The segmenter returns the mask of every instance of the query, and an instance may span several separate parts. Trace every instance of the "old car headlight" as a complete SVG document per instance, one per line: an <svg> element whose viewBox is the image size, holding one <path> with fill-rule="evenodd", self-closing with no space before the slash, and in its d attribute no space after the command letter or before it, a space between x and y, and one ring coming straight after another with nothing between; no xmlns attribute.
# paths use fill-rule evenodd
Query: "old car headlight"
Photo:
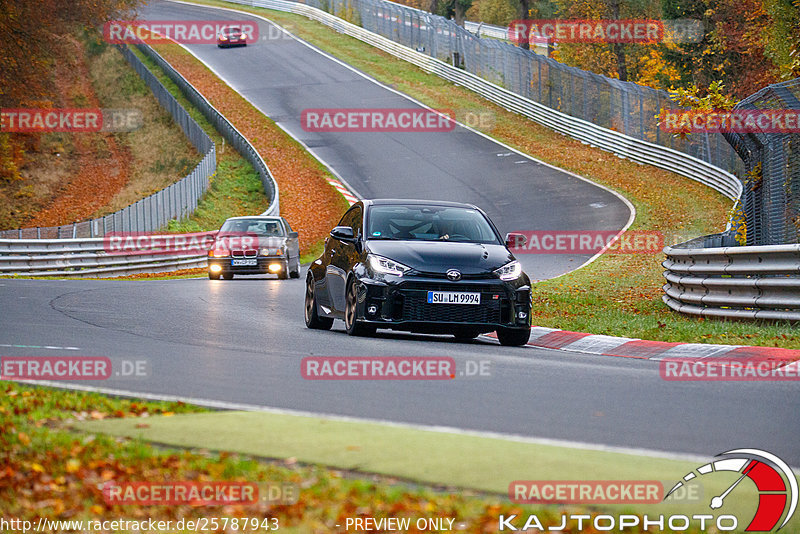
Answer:
<svg viewBox="0 0 800 534"><path fill-rule="evenodd" d="M518 279L522 272L522 267L519 261L515 260L494 271L502 281L512 281Z"/></svg>
<svg viewBox="0 0 800 534"><path fill-rule="evenodd" d="M375 272L383 274L389 274L397 276L403 276L404 273L411 270L411 268L393 260L381 256L370 254L368 256L369 265Z"/></svg>

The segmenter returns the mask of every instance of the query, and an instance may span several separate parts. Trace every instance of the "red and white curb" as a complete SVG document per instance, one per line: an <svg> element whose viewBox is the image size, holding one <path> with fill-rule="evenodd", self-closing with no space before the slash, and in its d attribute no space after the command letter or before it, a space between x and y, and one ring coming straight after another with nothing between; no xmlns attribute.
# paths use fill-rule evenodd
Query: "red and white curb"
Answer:
<svg viewBox="0 0 800 534"><path fill-rule="evenodd" d="M328 183L340 192L351 205L357 202L358 200L338 179L332 178L327 179Z"/></svg>
<svg viewBox="0 0 800 534"><path fill-rule="evenodd" d="M527 345L532 347L562 350L587 354L653 360L657 361L665 359L682 358L696 359L715 358L740 358L757 357L789 363L800 362L800 350L770 347L709 344L666 342L575 332L541 327L532 327L531 336Z"/></svg>

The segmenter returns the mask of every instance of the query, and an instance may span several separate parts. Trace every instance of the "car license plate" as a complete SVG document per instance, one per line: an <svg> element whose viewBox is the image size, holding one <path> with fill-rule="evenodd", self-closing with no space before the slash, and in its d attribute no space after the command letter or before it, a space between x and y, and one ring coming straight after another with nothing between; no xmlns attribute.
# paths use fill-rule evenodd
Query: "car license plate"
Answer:
<svg viewBox="0 0 800 534"><path fill-rule="evenodd" d="M232 261L231 265L234 266L257 266L257 259L253 258L254 259L234 259L230 260Z"/></svg>
<svg viewBox="0 0 800 534"><path fill-rule="evenodd" d="M480 293L452 292L429 291L427 294L427 302L433 304L471 304L476 305L480 304Z"/></svg>

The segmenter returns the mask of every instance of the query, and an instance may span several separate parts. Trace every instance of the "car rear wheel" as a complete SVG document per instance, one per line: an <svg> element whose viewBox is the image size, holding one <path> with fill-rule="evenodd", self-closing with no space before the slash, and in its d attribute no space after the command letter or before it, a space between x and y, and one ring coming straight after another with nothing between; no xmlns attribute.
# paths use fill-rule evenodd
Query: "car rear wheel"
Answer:
<svg viewBox="0 0 800 534"><path fill-rule="evenodd" d="M345 328L348 335L355 336L361 336L374 334L377 328L358 322L357 317L357 289L355 281L351 280L348 284L346 296L345 317Z"/></svg>
<svg viewBox="0 0 800 534"><path fill-rule="evenodd" d="M530 328L516 329L501 328L497 330L497 337L502 346L521 346L527 344L530 337Z"/></svg>
<svg viewBox="0 0 800 534"><path fill-rule="evenodd" d="M329 330L333 324L333 319L321 317L318 314L313 279L309 272L306 283L305 302L304 312L306 327L313 329Z"/></svg>
<svg viewBox="0 0 800 534"><path fill-rule="evenodd" d="M295 259L294 269L290 269L290 277L295 279L300 277L300 268L301 268L300 264L299 257Z"/></svg>
<svg viewBox="0 0 800 534"><path fill-rule="evenodd" d="M224 272L222 275L222 277L226 280L232 280L234 277L234 273L230 272Z"/></svg>

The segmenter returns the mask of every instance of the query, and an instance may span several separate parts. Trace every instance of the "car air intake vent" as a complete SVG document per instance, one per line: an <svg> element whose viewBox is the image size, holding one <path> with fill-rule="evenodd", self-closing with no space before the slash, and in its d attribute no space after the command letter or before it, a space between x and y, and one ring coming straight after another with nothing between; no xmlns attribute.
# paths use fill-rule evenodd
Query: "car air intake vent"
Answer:
<svg viewBox="0 0 800 534"><path fill-rule="evenodd" d="M476 305L427 304L426 298L419 296L406 295L403 302L403 319L410 321L415 321L485 323L500 323L501 316L500 309L500 302L496 300Z"/></svg>

